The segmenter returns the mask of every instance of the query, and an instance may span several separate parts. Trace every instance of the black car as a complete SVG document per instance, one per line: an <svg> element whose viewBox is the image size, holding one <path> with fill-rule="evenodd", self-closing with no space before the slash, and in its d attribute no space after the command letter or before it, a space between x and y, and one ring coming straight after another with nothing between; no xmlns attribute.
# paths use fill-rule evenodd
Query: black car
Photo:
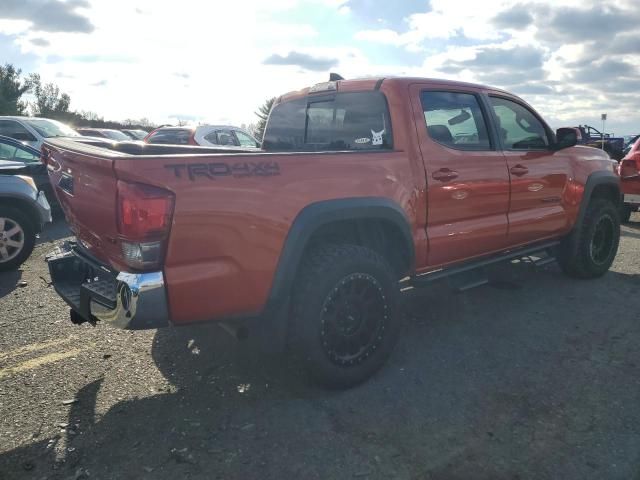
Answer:
<svg viewBox="0 0 640 480"><path fill-rule="evenodd" d="M25 175L33 178L38 189L44 192L48 200L52 206L57 206L57 200L50 184L46 168L40 161L40 152L36 149L10 137L0 136L0 174L7 175Z"/></svg>

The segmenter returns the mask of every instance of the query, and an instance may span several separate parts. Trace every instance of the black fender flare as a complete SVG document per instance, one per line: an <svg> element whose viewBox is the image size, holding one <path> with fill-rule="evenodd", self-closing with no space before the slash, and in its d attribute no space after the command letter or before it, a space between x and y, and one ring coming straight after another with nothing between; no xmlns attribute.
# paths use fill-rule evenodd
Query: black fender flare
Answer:
<svg viewBox="0 0 640 480"><path fill-rule="evenodd" d="M385 197L357 197L327 200L313 203L303 208L295 218L289 230L282 249L274 276L267 304L271 306L280 304L288 299L298 267L302 259L304 251L313 235L320 227L336 221L363 219L376 219L388 221L398 228L408 252L410 269L415 266L415 247L409 221L404 210L395 202Z"/></svg>
<svg viewBox="0 0 640 480"><path fill-rule="evenodd" d="M598 186L604 185L614 187L617 192L620 199L620 205L621 207L622 200L620 182L620 178L612 172L603 170L591 173L587 179L584 189L577 219L575 227L579 228L582 224L594 189Z"/></svg>

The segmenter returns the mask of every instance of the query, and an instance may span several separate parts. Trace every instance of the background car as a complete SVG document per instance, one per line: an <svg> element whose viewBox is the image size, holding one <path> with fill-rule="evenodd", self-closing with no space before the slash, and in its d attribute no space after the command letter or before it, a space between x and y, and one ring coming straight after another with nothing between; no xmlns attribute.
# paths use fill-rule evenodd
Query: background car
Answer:
<svg viewBox="0 0 640 480"><path fill-rule="evenodd" d="M58 121L39 117L9 116L0 116L0 135L10 137L25 143L35 148L39 149L43 141L48 138L58 138L62 137L77 138L81 135L68 126Z"/></svg>
<svg viewBox="0 0 640 480"><path fill-rule="evenodd" d="M121 131L132 139L135 140L142 140L147 136L149 132L145 131L146 130L134 129L122 129Z"/></svg>
<svg viewBox="0 0 640 480"><path fill-rule="evenodd" d="M44 192L38 190L33 179L26 176L0 175L0 271L6 271L18 268L30 255L35 245L36 237L46 223L51 222L51 210Z"/></svg>
<svg viewBox="0 0 640 480"><path fill-rule="evenodd" d="M256 149L260 148L260 143L247 132L240 128L231 126L208 125L193 127L161 127L154 130L143 140L147 143L158 144L187 144L205 146L239 147L243 149Z"/></svg>
<svg viewBox="0 0 640 480"><path fill-rule="evenodd" d="M131 141L131 138L127 135L119 130L102 128L79 128L75 130L83 136L87 136L101 138L106 138L117 141Z"/></svg>
<svg viewBox="0 0 640 480"><path fill-rule="evenodd" d="M620 162L619 170L621 181L621 189L624 195L624 202L621 217L623 222L629 222L632 212L638 211L640 207L640 138L638 138L624 158Z"/></svg>
<svg viewBox="0 0 640 480"><path fill-rule="evenodd" d="M24 175L32 177L39 191L44 191L51 205L57 207L57 199L49 180L46 168L40 161L40 152L36 149L12 138L4 136L0 136L0 174L5 175Z"/></svg>

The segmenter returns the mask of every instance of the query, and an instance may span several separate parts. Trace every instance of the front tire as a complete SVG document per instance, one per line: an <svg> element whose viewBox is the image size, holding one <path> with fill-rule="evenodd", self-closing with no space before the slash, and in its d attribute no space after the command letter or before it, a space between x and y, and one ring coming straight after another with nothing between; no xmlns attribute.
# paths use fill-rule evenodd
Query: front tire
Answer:
<svg viewBox="0 0 640 480"><path fill-rule="evenodd" d="M20 211L11 207L0 206L0 271L7 271L16 269L28 258L34 249L36 236L35 230L29 218Z"/></svg>
<svg viewBox="0 0 640 480"><path fill-rule="evenodd" d="M301 268L292 300L292 348L303 359L311 376L322 385L331 388L348 388L363 382L371 376L385 363L396 343L401 327L398 314L399 288L395 273L383 257L368 248L354 245L325 245L315 249L309 254Z"/></svg>
<svg viewBox="0 0 640 480"><path fill-rule="evenodd" d="M559 250L558 261L564 273L572 277L586 279L599 277L608 271L616 256L620 237L620 211L610 200L599 198L590 201L582 224L563 240Z"/></svg>

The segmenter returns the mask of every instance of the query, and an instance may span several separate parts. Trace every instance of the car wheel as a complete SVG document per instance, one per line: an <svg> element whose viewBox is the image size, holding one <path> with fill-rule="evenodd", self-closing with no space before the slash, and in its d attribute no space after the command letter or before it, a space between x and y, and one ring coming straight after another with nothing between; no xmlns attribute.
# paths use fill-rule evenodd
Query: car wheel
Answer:
<svg viewBox="0 0 640 480"><path fill-rule="evenodd" d="M35 245L35 230L30 219L16 208L0 206L0 271L4 271L13 270L19 267L31 254Z"/></svg>
<svg viewBox="0 0 640 480"><path fill-rule="evenodd" d="M366 380L384 364L394 347L401 327L398 314L399 288L395 273L383 257L370 249L354 245L325 245L314 250L306 259L297 280L292 302L292 347L303 360L312 377L321 384L330 388L348 388Z"/></svg>
<svg viewBox="0 0 640 480"><path fill-rule="evenodd" d="M590 202L582 224L563 240L559 250L558 261L562 269L567 275L577 278L596 278L607 272L616 256L620 237L620 227L619 208L610 201L605 199L597 198Z"/></svg>

